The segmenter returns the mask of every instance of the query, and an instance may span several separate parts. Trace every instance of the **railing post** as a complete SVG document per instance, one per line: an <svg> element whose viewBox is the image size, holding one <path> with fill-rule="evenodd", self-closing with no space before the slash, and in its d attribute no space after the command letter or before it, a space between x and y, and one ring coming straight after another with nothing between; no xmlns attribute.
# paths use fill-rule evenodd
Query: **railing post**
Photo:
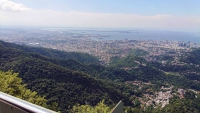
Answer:
<svg viewBox="0 0 200 113"><path fill-rule="evenodd" d="M121 101L119 101L119 102L113 109L110 113L124 113L124 103Z"/></svg>

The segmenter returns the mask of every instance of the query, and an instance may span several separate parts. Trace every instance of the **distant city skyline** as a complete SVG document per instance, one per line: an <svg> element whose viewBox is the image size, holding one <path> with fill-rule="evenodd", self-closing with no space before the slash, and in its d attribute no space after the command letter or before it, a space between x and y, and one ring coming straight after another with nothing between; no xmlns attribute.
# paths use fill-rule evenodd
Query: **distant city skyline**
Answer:
<svg viewBox="0 0 200 113"><path fill-rule="evenodd" d="M8 26L12 27L21 26L46 27L72 27L95 28L141 28L150 29L173 30L193 30L197 31L200 30L200 0L163 0L101 0L0 0L0 26Z"/></svg>

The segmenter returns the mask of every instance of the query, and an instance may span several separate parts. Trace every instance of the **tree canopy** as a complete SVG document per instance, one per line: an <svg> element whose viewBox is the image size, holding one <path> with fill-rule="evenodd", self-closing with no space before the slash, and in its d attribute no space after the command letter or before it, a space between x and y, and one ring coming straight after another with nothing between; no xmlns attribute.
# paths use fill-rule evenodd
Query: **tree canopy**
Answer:
<svg viewBox="0 0 200 113"><path fill-rule="evenodd" d="M25 100L34 104L48 108L50 108L50 107L48 104L47 106L47 99L46 101L45 96L41 96L36 93L38 92L32 91L31 90L26 88L25 86L27 85L23 84L22 83L22 79L18 77L18 73L14 73L11 71L4 72L0 71L0 91L1 91L5 93L9 94L18 98ZM52 106L51 105L51 109L55 109L53 110L57 109L55 107L57 106ZM53 104L56 105L56 103Z"/></svg>

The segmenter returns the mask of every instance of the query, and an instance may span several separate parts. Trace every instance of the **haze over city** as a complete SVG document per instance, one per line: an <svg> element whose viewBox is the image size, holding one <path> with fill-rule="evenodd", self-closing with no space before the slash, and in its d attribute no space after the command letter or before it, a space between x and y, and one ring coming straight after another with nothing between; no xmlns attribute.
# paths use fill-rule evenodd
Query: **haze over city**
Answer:
<svg viewBox="0 0 200 113"><path fill-rule="evenodd" d="M20 26L25 27L31 27L29 26L38 27L70 27L93 28L143 28L148 29L181 30L193 30L197 31L200 30L200 11L199 4L200 6L200 1L196 0L189 1L187 0L169 0L165 1L155 0L144 0L140 1L134 0L75 0L31 0L0 0L0 26L16 27Z"/></svg>

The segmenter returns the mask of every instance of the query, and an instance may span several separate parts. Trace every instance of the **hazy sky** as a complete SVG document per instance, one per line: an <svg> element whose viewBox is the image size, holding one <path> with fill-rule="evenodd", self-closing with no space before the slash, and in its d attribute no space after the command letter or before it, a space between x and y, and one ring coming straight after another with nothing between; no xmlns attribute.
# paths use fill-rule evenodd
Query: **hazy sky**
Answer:
<svg viewBox="0 0 200 113"><path fill-rule="evenodd" d="M0 26L33 26L56 27L81 27L104 28L140 28L157 29L180 30L200 30L200 0L0 0Z"/></svg>

